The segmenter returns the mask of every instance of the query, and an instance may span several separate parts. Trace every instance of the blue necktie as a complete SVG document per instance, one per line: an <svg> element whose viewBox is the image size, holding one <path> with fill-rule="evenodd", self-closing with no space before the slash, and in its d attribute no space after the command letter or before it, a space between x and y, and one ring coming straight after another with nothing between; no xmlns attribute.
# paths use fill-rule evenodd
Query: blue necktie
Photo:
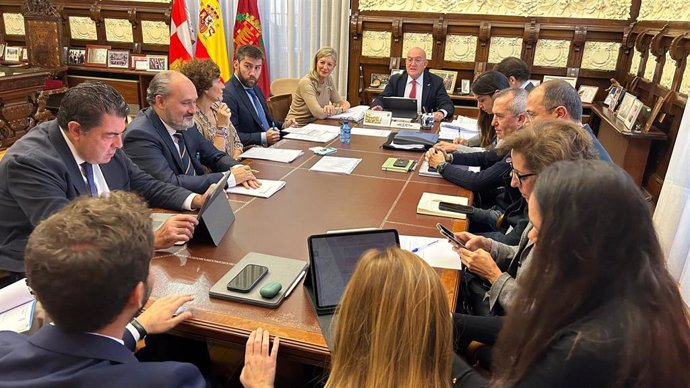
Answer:
<svg viewBox="0 0 690 388"><path fill-rule="evenodd" d="M84 162L80 165L83 169L83 172L86 177L89 191L91 197L98 197L98 191L95 182L93 172L93 167L89 162Z"/></svg>
<svg viewBox="0 0 690 388"><path fill-rule="evenodd" d="M269 125L266 116L259 99L256 93L253 89L246 89L247 91L251 96L253 100L255 109L260 120L263 128L264 130L265 131L269 129Z"/></svg>
<svg viewBox="0 0 690 388"><path fill-rule="evenodd" d="M173 136L177 139L177 144L179 149L179 153L182 163L184 170L185 175L195 175L195 171L192 167L190 157L186 149L184 139L182 135L181 131L177 131Z"/></svg>

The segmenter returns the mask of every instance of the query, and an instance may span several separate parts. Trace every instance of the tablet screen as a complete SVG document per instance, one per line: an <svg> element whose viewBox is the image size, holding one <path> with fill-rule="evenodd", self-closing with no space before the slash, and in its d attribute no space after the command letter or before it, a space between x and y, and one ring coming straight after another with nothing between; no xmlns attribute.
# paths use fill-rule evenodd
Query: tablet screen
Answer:
<svg viewBox="0 0 690 388"><path fill-rule="evenodd" d="M340 233L311 236L309 240L310 260L314 283L314 289L318 307L323 308L335 307L338 303L353 272L357 263L364 252L370 249L376 249L383 250L393 246L399 246L397 230L388 229L371 231Z"/></svg>

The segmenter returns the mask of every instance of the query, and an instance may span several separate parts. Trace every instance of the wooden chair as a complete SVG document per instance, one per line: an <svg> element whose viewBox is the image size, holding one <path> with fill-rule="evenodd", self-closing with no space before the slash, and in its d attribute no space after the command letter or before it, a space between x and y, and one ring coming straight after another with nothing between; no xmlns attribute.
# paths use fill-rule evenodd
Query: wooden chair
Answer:
<svg viewBox="0 0 690 388"><path fill-rule="evenodd" d="M292 94L283 94L279 95L275 95L269 98L268 102L268 106L270 113L274 120L278 121L283 122L289 111L292 100Z"/></svg>
<svg viewBox="0 0 690 388"><path fill-rule="evenodd" d="M290 94L294 92L297 88L298 83L300 79L294 78L280 78L282 79L277 79L271 82L270 89L271 95L273 96L285 94Z"/></svg>

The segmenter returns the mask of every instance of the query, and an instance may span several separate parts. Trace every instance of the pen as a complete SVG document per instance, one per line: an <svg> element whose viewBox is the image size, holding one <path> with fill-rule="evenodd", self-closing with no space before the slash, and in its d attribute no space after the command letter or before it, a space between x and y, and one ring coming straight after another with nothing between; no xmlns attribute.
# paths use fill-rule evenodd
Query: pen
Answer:
<svg viewBox="0 0 690 388"><path fill-rule="evenodd" d="M288 289L285 294L285 298L287 298L291 293L300 281L304 276L306 274L306 270L303 270L298 276L297 278Z"/></svg>
<svg viewBox="0 0 690 388"><path fill-rule="evenodd" d="M419 251L429 247L430 246L437 243L440 240L436 240L429 243L423 245L419 247L412 249L411 252L414 253L419 252Z"/></svg>

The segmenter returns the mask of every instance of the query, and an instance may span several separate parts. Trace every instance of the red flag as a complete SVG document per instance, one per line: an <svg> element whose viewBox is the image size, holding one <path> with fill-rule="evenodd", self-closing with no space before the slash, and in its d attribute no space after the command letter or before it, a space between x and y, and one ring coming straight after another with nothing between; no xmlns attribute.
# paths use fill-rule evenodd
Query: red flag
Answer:
<svg viewBox="0 0 690 388"><path fill-rule="evenodd" d="M184 0L173 0L170 28L169 61L171 65L176 61L184 61L192 59L192 45L191 34L187 15L187 11L185 7Z"/></svg>
<svg viewBox="0 0 690 388"><path fill-rule="evenodd" d="M261 74L258 80L258 85L265 96L270 96L270 80L268 68L267 57L262 37L262 28L256 0L239 0L237 10L233 36L235 52L240 46L247 45L251 45L258 46L264 53L264 59Z"/></svg>

